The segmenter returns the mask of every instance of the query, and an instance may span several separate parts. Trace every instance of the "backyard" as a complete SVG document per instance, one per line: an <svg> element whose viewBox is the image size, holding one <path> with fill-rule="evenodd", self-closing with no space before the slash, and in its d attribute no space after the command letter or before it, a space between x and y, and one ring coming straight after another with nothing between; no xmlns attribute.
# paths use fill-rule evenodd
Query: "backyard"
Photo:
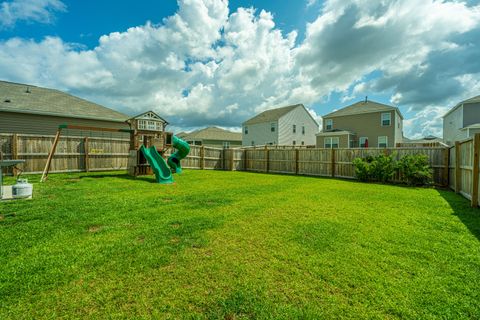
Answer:
<svg viewBox="0 0 480 320"><path fill-rule="evenodd" d="M238 172L188 170L177 176L175 185L155 185L153 177L131 178L122 172L51 175L45 184L35 183L33 200L0 203L0 319L36 318L206 318L210 319L283 318L477 318L480 313L480 210L470 208L467 200L452 192L430 188L415 188L320 178ZM30 176L31 181L38 182L39 176Z"/></svg>

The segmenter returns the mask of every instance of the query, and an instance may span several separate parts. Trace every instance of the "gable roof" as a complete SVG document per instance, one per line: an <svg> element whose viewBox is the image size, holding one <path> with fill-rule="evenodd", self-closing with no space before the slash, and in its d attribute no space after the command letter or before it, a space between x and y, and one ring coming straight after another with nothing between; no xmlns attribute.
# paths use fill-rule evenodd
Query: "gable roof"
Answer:
<svg viewBox="0 0 480 320"><path fill-rule="evenodd" d="M243 125L249 125L262 123L267 122L277 121L283 116L296 108L301 107L303 107L314 121L316 122L310 114L305 108L302 104L295 104L297 105L292 105L284 107L273 109L267 110L251 118L244 122L243 121Z"/></svg>
<svg viewBox="0 0 480 320"><path fill-rule="evenodd" d="M376 102L368 100L369 101L360 101L328 114L323 116L323 118L335 117L362 114L379 112L386 111L396 111L400 116L403 120L403 116L397 107L391 106Z"/></svg>
<svg viewBox="0 0 480 320"><path fill-rule="evenodd" d="M189 133L185 133L183 132L176 135L181 138L187 140L220 140L237 141L242 142L242 134L240 133L230 131L216 127L208 127L202 129L196 130Z"/></svg>
<svg viewBox="0 0 480 320"><path fill-rule="evenodd" d="M443 118L445 117L456 110L461 106L465 104L474 103L480 103L480 95L473 97L466 100L460 102L447 112L443 117Z"/></svg>
<svg viewBox="0 0 480 320"><path fill-rule="evenodd" d="M129 120L140 119L150 119L163 121L166 124L170 124L166 120L153 111L152 112L151 110L135 116L130 119L127 120L131 121Z"/></svg>
<svg viewBox="0 0 480 320"><path fill-rule="evenodd" d="M0 111L57 116L100 120L104 120L118 122L123 122L127 120L129 116L116 111L58 90L39 87L31 85L0 81Z"/></svg>

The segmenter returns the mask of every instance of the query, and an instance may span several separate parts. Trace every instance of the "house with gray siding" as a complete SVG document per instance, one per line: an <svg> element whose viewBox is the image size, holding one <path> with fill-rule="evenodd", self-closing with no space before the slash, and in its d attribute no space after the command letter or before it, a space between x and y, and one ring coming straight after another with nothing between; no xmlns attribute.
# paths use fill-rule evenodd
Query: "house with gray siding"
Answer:
<svg viewBox="0 0 480 320"><path fill-rule="evenodd" d="M315 135L319 129L319 125L305 107L301 104L297 104L280 108L268 110L261 113L246 121L242 125L242 146L268 145L315 145Z"/></svg>
<svg viewBox="0 0 480 320"><path fill-rule="evenodd" d="M403 117L399 109L396 107L372 101L366 99L335 111L323 116L323 131L317 134L316 146L319 148L363 148L367 147L390 148L394 147L398 144L403 142Z"/></svg>
<svg viewBox="0 0 480 320"><path fill-rule="evenodd" d="M480 96L476 96L459 103L445 114L443 117L443 139L444 143L450 146L454 145L456 141L458 141L472 137L476 133L480 133Z"/></svg>
<svg viewBox="0 0 480 320"><path fill-rule="evenodd" d="M63 124L120 129L129 129L129 125L125 121L131 117L116 111L58 90L23 84L4 81L0 81L0 133L17 134L54 135L59 125ZM130 136L126 133L108 133L109 136L126 138ZM85 135L85 133L77 130L68 130L67 135ZM88 134L92 136L101 136L107 133L90 131Z"/></svg>

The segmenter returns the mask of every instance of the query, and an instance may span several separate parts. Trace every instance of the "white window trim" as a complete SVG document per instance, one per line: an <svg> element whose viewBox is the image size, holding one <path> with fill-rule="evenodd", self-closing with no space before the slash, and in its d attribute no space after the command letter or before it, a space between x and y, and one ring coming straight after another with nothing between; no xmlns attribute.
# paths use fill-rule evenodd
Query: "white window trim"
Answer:
<svg viewBox="0 0 480 320"><path fill-rule="evenodd" d="M248 126L245 126L244 129L244 134L247 135L248 133Z"/></svg>
<svg viewBox="0 0 480 320"><path fill-rule="evenodd" d="M377 140L377 144L378 148L387 148L388 146L388 136L378 136ZM385 147L381 147L380 144L380 138L385 138Z"/></svg>
<svg viewBox="0 0 480 320"><path fill-rule="evenodd" d="M365 144L365 143L368 139L368 137L359 137L359 148L365 148L365 146L362 147L361 145L362 145L361 141L363 140L361 139L365 139L365 140L363 144Z"/></svg>
<svg viewBox="0 0 480 320"><path fill-rule="evenodd" d="M338 146L335 148L339 148L339 137L327 137L325 138L324 139L324 148L329 149L333 149L333 145L335 144ZM331 145L329 146L331 147L327 147L327 144ZM327 141L330 141L330 143L327 143ZM336 141L336 143L333 142Z"/></svg>
<svg viewBox="0 0 480 320"><path fill-rule="evenodd" d="M332 130L333 128L333 119L326 119L325 122L325 129L328 130Z"/></svg>
<svg viewBox="0 0 480 320"><path fill-rule="evenodd" d="M386 127L391 126L392 123L391 114L390 112L384 112L386 113L381 113L381 125L382 127ZM388 120L390 124L386 125L383 124L384 120ZM384 119L384 115L385 116L388 115L388 119Z"/></svg>

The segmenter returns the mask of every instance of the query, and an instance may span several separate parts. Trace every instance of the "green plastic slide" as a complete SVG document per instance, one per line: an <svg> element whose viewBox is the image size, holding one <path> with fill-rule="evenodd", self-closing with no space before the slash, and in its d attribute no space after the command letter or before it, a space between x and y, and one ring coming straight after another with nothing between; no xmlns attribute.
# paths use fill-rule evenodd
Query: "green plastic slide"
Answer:
<svg viewBox="0 0 480 320"><path fill-rule="evenodd" d="M143 144L140 148L147 161L154 172L156 177L156 182L162 184L169 184L173 183L173 179L171 171L166 162L158 152L155 146L153 146L147 149Z"/></svg>
<svg viewBox="0 0 480 320"><path fill-rule="evenodd" d="M177 151L172 154L168 159L167 162L171 169L176 173L181 173L182 171L180 160L184 159L188 154L190 152L190 148L189 144L185 141L181 139L176 136L173 136L173 147L177 149Z"/></svg>

